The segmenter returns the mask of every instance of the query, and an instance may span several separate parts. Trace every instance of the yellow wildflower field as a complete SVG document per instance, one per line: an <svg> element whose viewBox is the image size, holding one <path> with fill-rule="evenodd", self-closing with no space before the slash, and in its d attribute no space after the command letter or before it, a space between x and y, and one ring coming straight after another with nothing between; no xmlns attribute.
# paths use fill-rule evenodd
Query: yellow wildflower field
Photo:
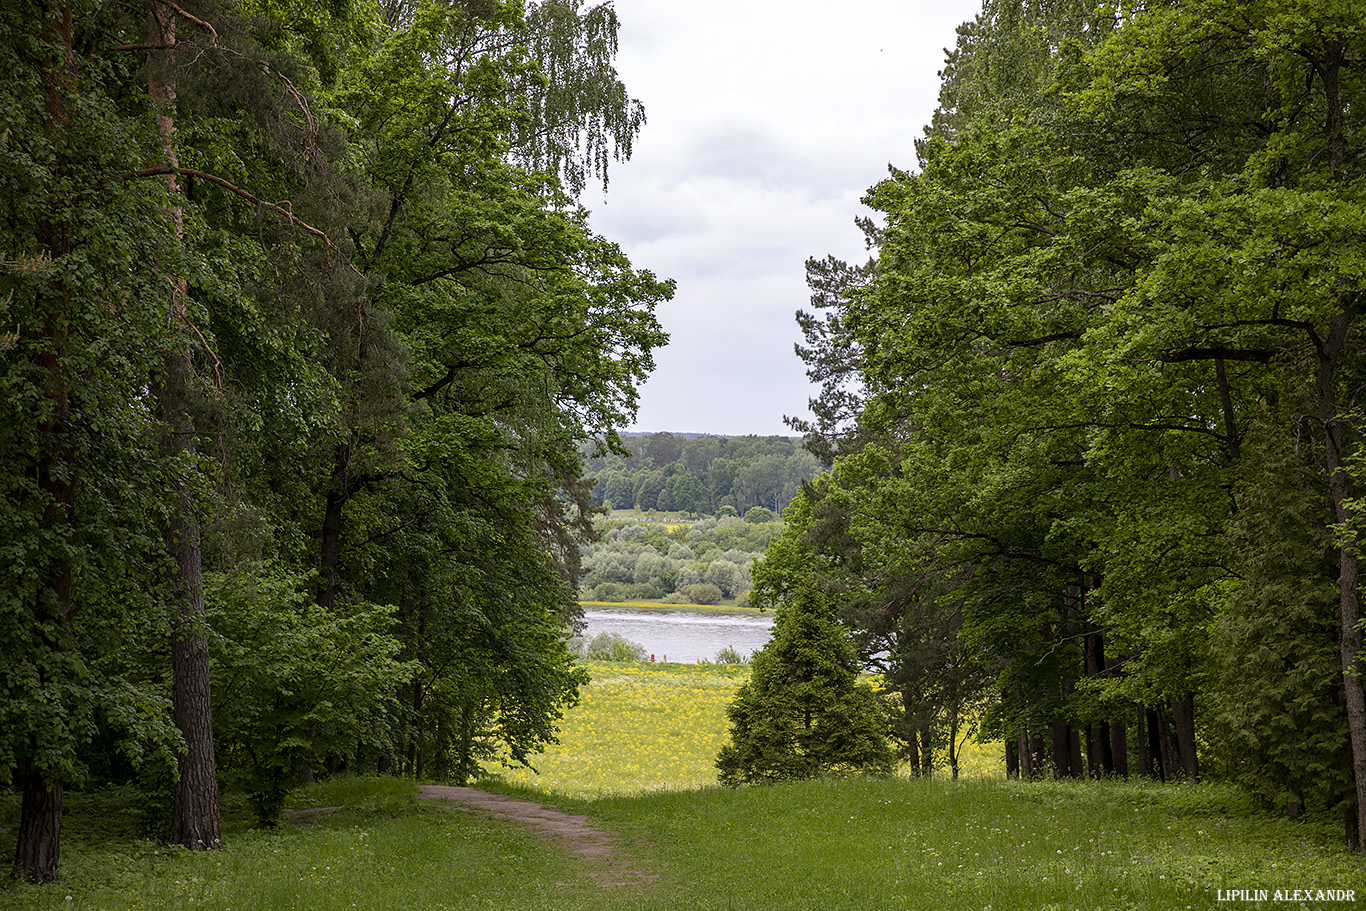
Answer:
<svg viewBox="0 0 1366 911"><path fill-rule="evenodd" d="M725 711L749 673L749 666L584 661L593 679L582 691L580 703L568 711L560 726L560 742L532 761L537 770L488 768L506 780L578 797L592 797L657 790L683 790L716 785L715 757L729 736ZM1002 745L967 743L960 752L960 774L964 777L1004 777Z"/></svg>
<svg viewBox="0 0 1366 911"><path fill-rule="evenodd" d="M750 672L748 666L585 661L593 680L581 690L581 702L567 713L560 726L560 741L533 762L539 774L524 769L502 770L504 779L576 796L590 797L654 790L680 790L716 784L715 757L729 734L725 710Z"/></svg>

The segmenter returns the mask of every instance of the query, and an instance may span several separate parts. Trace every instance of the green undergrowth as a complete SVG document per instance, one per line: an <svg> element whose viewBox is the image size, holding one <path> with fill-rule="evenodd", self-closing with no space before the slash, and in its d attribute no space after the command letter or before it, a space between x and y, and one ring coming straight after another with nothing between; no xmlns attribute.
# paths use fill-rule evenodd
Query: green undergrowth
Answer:
<svg viewBox="0 0 1366 911"><path fill-rule="evenodd" d="M200 909L249 911L363 909L439 911L443 909L819 909L825 911L888 909L1071 911L1231 907L1219 889L1353 889L1366 902L1366 875L1361 860L1337 847L1333 821L1292 822L1258 815L1233 789L1213 785L1173 786L1112 782L1017 782L847 778L728 790L713 787L583 799L505 782L489 785L502 793L551 801L621 835L620 848L638 872L657 877L634 886L601 886L585 875L585 862L513 825L419 802L410 783L378 778L346 778L301 788L292 798L294 807L347 806L344 812L273 830L231 829L226 851L196 854L146 841L98 816L113 809L110 796L71 794L62 883L45 887L14 886L0 894L0 907L22 909ZM1245 908L1299 908L1299 902L1237 902ZM11 826L17 807L7 797L3 822ZM1312 902L1304 907L1348 907L1345 903Z"/></svg>

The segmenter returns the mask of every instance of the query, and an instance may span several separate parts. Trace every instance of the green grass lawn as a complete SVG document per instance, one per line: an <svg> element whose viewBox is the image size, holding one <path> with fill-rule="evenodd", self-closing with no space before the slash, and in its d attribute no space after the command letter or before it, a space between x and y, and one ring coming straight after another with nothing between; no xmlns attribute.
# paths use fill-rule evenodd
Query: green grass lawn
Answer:
<svg viewBox="0 0 1366 911"><path fill-rule="evenodd" d="M69 795L61 884L0 891L0 909L210 909L214 911L500 909L734 909L1080 911L1104 909L1347 908L1349 902L1219 902L1221 889L1351 889L1366 904L1366 865L1340 848L1336 820L1287 821L1257 814L1232 787L1110 782L1009 782L993 771L989 748L978 772L959 781L849 778L726 791L711 785L710 761L728 693L744 678L742 669L693 666L593 666L595 681L567 721L562 746L542 761L543 779L509 777L489 785L494 790L556 803L618 833L636 868L657 878L641 885L604 887L585 877L583 863L513 825L417 802L412 783L384 778L341 779L307 786L295 793L292 806L346 806L346 812L271 832L246 829L247 814L228 807L227 851L195 855L136 837L136 795L118 789ZM0 796L0 850L12 851L18 799Z"/></svg>

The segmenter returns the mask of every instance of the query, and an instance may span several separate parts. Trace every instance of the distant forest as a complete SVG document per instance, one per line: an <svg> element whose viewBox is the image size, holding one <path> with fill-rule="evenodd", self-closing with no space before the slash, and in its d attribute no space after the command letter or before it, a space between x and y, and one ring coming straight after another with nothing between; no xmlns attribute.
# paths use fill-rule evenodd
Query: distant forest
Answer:
<svg viewBox="0 0 1366 911"><path fill-rule="evenodd" d="M764 507L779 514L799 493L803 481L815 478L821 470L817 459L801 447L800 439L777 436L724 437L707 435L689 436L666 432L626 439L630 457L610 454L585 459L585 475L597 478L591 501L615 509L634 509L714 515L729 514L743 515L752 508Z"/></svg>

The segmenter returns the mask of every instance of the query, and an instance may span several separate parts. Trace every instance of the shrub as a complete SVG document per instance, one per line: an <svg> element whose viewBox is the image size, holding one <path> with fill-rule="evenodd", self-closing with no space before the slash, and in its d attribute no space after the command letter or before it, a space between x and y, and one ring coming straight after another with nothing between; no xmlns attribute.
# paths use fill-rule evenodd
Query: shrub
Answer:
<svg viewBox="0 0 1366 911"><path fill-rule="evenodd" d="M623 602L629 600L630 594L628 585L617 582L605 582L596 586L593 590L594 600L606 602Z"/></svg>
<svg viewBox="0 0 1366 911"><path fill-rule="evenodd" d="M707 582L686 585L682 590L683 595L688 599L690 603L708 605L718 604L722 599L722 593L720 588L714 584Z"/></svg>
<svg viewBox="0 0 1366 911"><path fill-rule="evenodd" d="M775 515L773 511L765 507L759 506L755 506L746 512L743 518L746 523L753 524L769 523L775 521Z"/></svg>
<svg viewBox="0 0 1366 911"><path fill-rule="evenodd" d="M718 651L715 658L715 663L720 664L730 664L741 665L749 663L749 658L741 654L732 646L727 645Z"/></svg>
<svg viewBox="0 0 1366 911"><path fill-rule="evenodd" d="M603 632L596 635L586 646L585 657L594 660L630 662L642 662L648 660L648 653L645 647L613 632Z"/></svg>

